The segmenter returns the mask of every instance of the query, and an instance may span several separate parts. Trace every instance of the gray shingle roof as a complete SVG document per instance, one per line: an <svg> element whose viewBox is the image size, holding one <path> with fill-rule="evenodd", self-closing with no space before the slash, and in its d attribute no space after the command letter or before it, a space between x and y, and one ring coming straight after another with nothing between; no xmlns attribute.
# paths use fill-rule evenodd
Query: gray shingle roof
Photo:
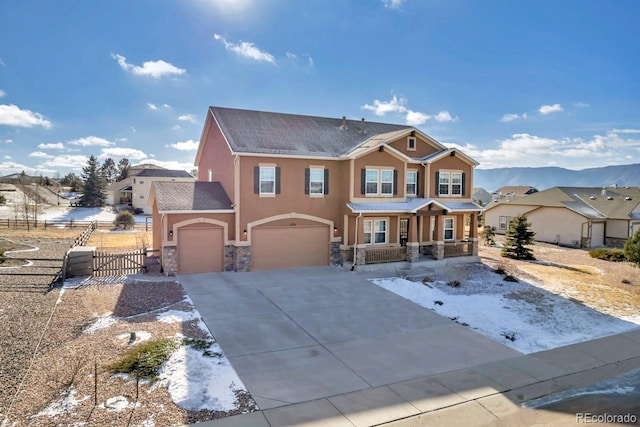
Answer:
<svg viewBox="0 0 640 427"><path fill-rule="evenodd" d="M219 182L156 182L152 184L159 212L170 211L227 210L232 209L231 202L223 188Z"/></svg>
<svg viewBox="0 0 640 427"><path fill-rule="evenodd" d="M214 116L227 139L233 151L240 152L328 157L339 157L375 135L406 129L414 129L410 126L372 122L365 122L365 131L361 133L361 122L357 120L346 120L346 129L342 129L342 119L257 111L217 107L210 107L210 111Z"/></svg>
<svg viewBox="0 0 640 427"><path fill-rule="evenodd" d="M184 170L153 169L144 169L134 176L139 177L158 177L181 178L192 178L194 177Z"/></svg>

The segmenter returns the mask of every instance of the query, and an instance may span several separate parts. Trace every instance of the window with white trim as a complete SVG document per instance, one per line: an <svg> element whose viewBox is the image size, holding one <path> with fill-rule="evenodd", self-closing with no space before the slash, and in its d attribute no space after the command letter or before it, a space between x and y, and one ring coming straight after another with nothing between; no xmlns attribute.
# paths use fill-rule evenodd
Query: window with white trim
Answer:
<svg viewBox="0 0 640 427"><path fill-rule="evenodd" d="M366 179L365 188L366 194L371 194L378 195L378 184L379 170L375 169L366 169Z"/></svg>
<svg viewBox="0 0 640 427"><path fill-rule="evenodd" d="M451 175L451 195L457 196L461 196L462 194L462 173L460 172L452 172Z"/></svg>
<svg viewBox="0 0 640 427"><path fill-rule="evenodd" d="M439 172L439 192L438 190L439 195L449 195L450 173L448 172Z"/></svg>
<svg viewBox="0 0 640 427"><path fill-rule="evenodd" d="M509 225L513 218L508 216L500 216L499 219L499 229L504 230L508 229Z"/></svg>
<svg viewBox="0 0 640 427"><path fill-rule="evenodd" d="M416 138L414 137L408 137L407 144L407 149L411 151L415 151L416 149Z"/></svg>
<svg viewBox="0 0 640 427"><path fill-rule="evenodd" d="M260 194L275 194L275 190L276 174L274 166L260 166L259 171L259 184Z"/></svg>
<svg viewBox="0 0 640 427"><path fill-rule="evenodd" d="M446 241L450 240L454 240L454 218L445 218L444 221L444 240Z"/></svg>
<svg viewBox="0 0 640 427"><path fill-rule="evenodd" d="M383 195L393 195L393 170L380 170L380 193Z"/></svg>
<svg viewBox="0 0 640 427"><path fill-rule="evenodd" d="M318 168L309 168L309 194L314 195L324 195L324 184L325 186L324 179L325 173L324 169Z"/></svg>
<svg viewBox="0 0 640 427"><path fill-rule="evenodd" d="M387 219L381 220L364 220L364 244L387 244Z"/></svg>
<svg viewBox="0 0 640 427"><path fill-rule="evenodd" d="M417 171L408 171L406 175L406 195L409 196L416 196L417 194Z"/></svg>

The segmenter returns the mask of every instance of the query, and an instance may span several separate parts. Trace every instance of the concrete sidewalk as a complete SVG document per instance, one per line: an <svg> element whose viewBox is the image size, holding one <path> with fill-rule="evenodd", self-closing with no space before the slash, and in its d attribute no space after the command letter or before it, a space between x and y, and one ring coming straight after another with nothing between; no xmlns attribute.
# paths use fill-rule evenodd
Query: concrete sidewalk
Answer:
<svg viewBox="0 0 640 427"><path fill-rule="evenodd" d="M640 368L640 330L532 354L411 380L306 402L198 424L203 427L342 426L364 426L385 425L397 427L426 425L433 426L451 426L576 425L576 414L571 413L525 408L520 404L540 397L590 385ZM640 413L635 415L640 420ZM584 409L593 411L592 407Z"/></svg>

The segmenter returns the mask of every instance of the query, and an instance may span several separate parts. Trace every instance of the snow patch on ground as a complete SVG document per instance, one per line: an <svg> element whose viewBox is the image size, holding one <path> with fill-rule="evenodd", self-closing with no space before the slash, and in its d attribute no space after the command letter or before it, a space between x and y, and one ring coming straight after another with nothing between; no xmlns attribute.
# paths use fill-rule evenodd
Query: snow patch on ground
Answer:
<svg viewBox="0 0 640 427"><path fill-rule="evenodd" d="M458 274L459 287L448 286L452 281L437 280L423 284L422 282L396 278L372 279L373 283L412 301L439 314L471 328L482 334L523 353L530 353L628 331L637 328L639 317L633 323L594 310L581 304L554 294L521 281L516 283L503 281L502 276L483 266L471 268L467 277L463 278L460 270Z"/></svg>
<svg viewBox="0 0 640 427"><path fill-rule="evenodd" d="M63 391L59 399L51 403L44 409L35 415L33 416L36 417L45 416L54 417L65 414L72 413L75 408L81 403L90 397L85 395L82 399L77 397L77 392L74 387L70 387Z"/></svg>
<svg viewBox="0 0 640 427"><path fill-rule="evenodd" d="M147 341L151 338L151 334L149 332L143 331L133 331L135 334L135 340L132 344L131 342L130 345L136 345L142 342ZM120 340L126 340L128 343L131 337L130 333L124 333L123 334L119 334L116 338Z"/></svg>
<svg viewBox="0 0 640 427"><path fill-rule="evenodd" d="M235 409L236 394L234 390L245 388L226 357L206 356L200 351L187 346L182 346L173 353L163 367L160 373L163 382L167 387L172 401L184 409L193 410L201 410L206 409L220 411L227 411ZM215 353L222 353L220 347L214 343L209 350Z"/></svg>
<svg viewBox="0 0 640 427"><path fill-rule="evenodd" d="M156 320L161 322L170 324L172 323L187 322L196 319L200 319L200 314L196 311L188 311L170 310L165 312L164 312L157 315Z"/></svg>
<svg viewBox="0 0 640 427"><path fill-rule="evenodd" d="M98 330L106 328L116 323L117 320L112 316L110 312L103 315L99 315L96 320L91 323L83 329L84 333L92 334Z"/></svg>
<svg viewBox="0 0 640 427"><path fill-rule="evenodd" d="M130 402L128 398L124 396L118 395L107 399L104 403L100 404L98 407L105 409L109 412L120 412L124 410L136 407L138 404L134 402Z"/></svg>

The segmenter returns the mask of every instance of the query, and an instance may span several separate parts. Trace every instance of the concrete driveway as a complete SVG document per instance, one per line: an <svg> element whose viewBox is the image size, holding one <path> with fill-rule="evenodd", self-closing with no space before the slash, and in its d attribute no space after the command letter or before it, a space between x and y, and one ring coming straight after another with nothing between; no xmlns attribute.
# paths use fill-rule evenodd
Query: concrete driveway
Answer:
<svg viewBox="0 0 640 427"><path fill-rule="evenodd" d="M455 323L369 282L366 274L346 271L331 267L311 267L298 269L241 273L218 273L179 275L178 279L193 301L207 325L247 388L262 410L401 382L518 356L517 352Z"/></svg>

